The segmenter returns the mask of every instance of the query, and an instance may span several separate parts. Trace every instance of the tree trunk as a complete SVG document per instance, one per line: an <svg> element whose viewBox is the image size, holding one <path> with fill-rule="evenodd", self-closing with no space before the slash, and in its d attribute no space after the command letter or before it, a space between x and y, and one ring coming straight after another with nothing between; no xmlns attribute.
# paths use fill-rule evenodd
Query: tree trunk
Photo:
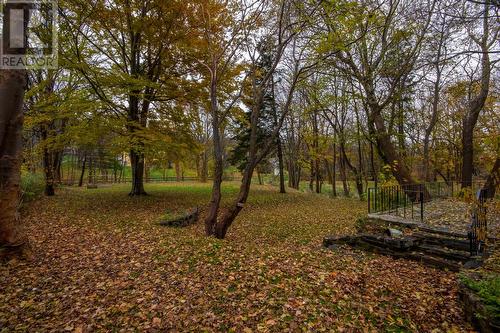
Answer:
<svg viewBox="0 0 500 333"><path fill-rule="evenodd" d="M89 160L88 173L88 184L94 185L94 159L92 155Z"/></svg>
<svg viewBox="0 0 500 333"><path fill-rule="evenodd" d="M321 178L319 160L317 157L315 160L315 185L316 193L321 193Z"/></svg>
<svg viewBox="0 0 500 333"><path fill-rule="evenodd" d="M444 175L439 169L435 169L436 173L442 177L445 182L448 186L451 186L451 182L449 178L450 177L449 174L449 168L447 171L447 175Z"/></svg>
<svg viewBox="0 0 500 333"><path fill-rule="evenodd" d="M353 168L353 172L355 169L356 183L357 189L360 201L361 200L363 200L364 193L363 188L363 173L364 175L363 160L362 149L361 145L360 128L359 117L357 117L357 144L358 162L359 160L358 168ZM356 110L356 115L358 115L358 113Z"/></svg>
<svg viewBox="0 0 500 333"><path fill-rule="evenodd" d="M27 82L26 71L22 69L8 70L3 68L0 72L0 197L0 258L23 257L30 257L28 240L24 233L18 208L20 204L21 192L20 184L21 178L23 115L23 102ZM8 23L10 18L10 9L23 9L25 13L24 26L26 30L29 19L28 5L7 2L4 7L3 32L9 31ZM26 53L26 48L21 48L16 51L21 55Z"/></svg>
<svg viewBox="0 0 500 333"><path fill-rule="evenodd" d="M20 173L22 149L23 107L24 90L26 85L26 72L23 70L0 70L0 102L1 106L0 111L0 257L8 257L18 255L22 255L27 246L27 239L21 228L21 219L17 210L20 203L21 192L20 185Z"/></svg>
<svg viewBox="0 0 500 333"><path fill-rule="evenodd" d="M146 101L143 100L143 111L139 111L139 101L140 91L132 91L129 96L128 119L129 122L127 127L130 137L137 140L135 146L131 148L129 153L131 162L132 180L132 187L129 196L147 195L144 189L144 182L145 160L143 150L143 144L141 140L136 137L136 132L144 126L145 114L147 111ZM132 76L136 75L137 68L132 68ZM141 120L141 118L144 112L144 116ZM133 142L136 140L130 140Z"/></svg>
<svg viewBox="0 0 500 333"><path fill-rule="evenodd" d="M339 162L340 170L340 174L343 186L344 195L347 197L350 195L349 190L349 186L347 180L347 175L345 161L343 154L341 152L339 156ZM342 151L342 147L341 150Z"/></svg>
<svg viewBox="0 0 500 333"><path fill-rule="evenodd" d="M54 186L55 178L55 164L54 155L47 146L48 130L46 125L41 125L40 131L41 133L41 138L44 142L43 153L43 158L42 158L45 181L45 195L50 196L54 196L55 194Z"/></svg>
<svg viewBox="0 0 500 333"><path fill-rule="evenodd" d="M489 31L489 1L486 1L484 5L483 22L483 34L480 41L476 41L478 42L482 52L481 65L481 85L479 94L469 102L468 109L463 121L462 146L462 175L461 179L462 187L467 187L472 186L473 162L473 134L480 112L483 108L489 93L490 78L491 66L489 56L489 43L488 39Z"/></svg>
<svg viewBox="0 0 500 333"><path fill-rule="evenodd" d="M69 176L68 185L69 183L72 187L74 185L75 171L75 154L73 150L72 149L71 156L71 170Z"/></svg>
<svg viewBox="0 0 500 333"><path fill-rule="evenodd" d="M80 187L82 187L83 183L84 176L85 172L86 163L87 155L85 154L83 159L81 172L78 185Z"/></svg>
<svg viewBox="0 0 500 333"><path fill-rule="evenodd" d="M378 185L378 172L375 166L374 151L372 142L370 142L370 162L371 166L374 185L376 188Z"/></svg>
<svg viewBox="0 0 500 333"><path fill-rule="evenodd" d="M428 133L426 132L423 142L423 177L426 182L430 181L430 156L429 150L430 138L430 134L426 134Z"/></svg>
<svg viewBox="0 0 500 333"><path fill-rule="evenodd" d="M277 146L278 164L279 171L280 189L280 193L286 193L285 185L284 168L283 156L281 140L278 134L277 142Z"/></svg>
<svg viewBox="0 0 500 333"><path fill-rule="evenodd" d="M279 173L280 189L280 193L286 193L285 187L284 172L283 154L282 149L281 137L278 132L276 139L277 152L278 162ZM273 106L272 111L273 109L274 126L278 126L278 116L276 108L275 97L275 89L274 91L275 86L274 77L272 77L271 82L272 96Z"/></svg>
<svg viewBox="0 0 500 333"><path fill-rule="evenodd" d="M120 172L119 179L119 183L121 183L123 181L125 169L126 164L126 160L125 159L126 155L122 153L122 159Z"/></svg>
<svg viewBox="0 0 500 333"><path fill-rule="evenodd" d="M214 70L211 75L210 96L211 105L210 106L212 118L212 130L213 134L212 136L214 147L214 171L212 191L211 200L209 205L208 214L205 220L205 233L208 235L214 235L215 231L215 226L217 222L217 217L220 205L221 197L221 187L223 175L223 148L222 141L220 136L219 115L217 97L217 78L216 73Z"/></svg>
<svg viewBox="0 0 500 333"><path fill-rule="evenodd" d="M263 185L263 181L262 178L261 173L260 173L258 168L256 168L256 171L259 185Z"/></svg>
<svg viewBox="0 0 500 333"><path fill-rule="evenodd" d="M341 153L345 162L345 163L353 173L355 177L356 188L358 193L359 199L362 200L363 198L363 193L364 195L363 189L362 176L358 169L350 162L345 151L345 147L344 143L341 143Z"/></svg>
<svg viewBox="0 0 500 333"><path fill-rule="evenodd" d="M324 159L324 166L327 172L327 174L328 184L332 185L333 183L333 177L332 172L329 161L326 159Z"/></svg>
<svg viewBox="0 0 500 333"><path fill-rule="evenodd" d="M63 172L62 165L63 152L61 151L57 151L52 153L53 160L54 164L54 180L59 184L63 183L62 182L63 175L62 172Z"/></svg>
<svg viewBox="0 0 500 333"><path fill-rule="evenodd" d="M497 189L500 185L500 157L497 157L496 161L489 175L488 176L483 188L487 190L487 198L494 198Z"/></svg>
<svg viewBox="0 0 500 333"><path fill-rule="evenodd" d="M131 166L132 176L132 188L128 196L147 195L144 189L144 156L142 153L131 150L130 153Z"/></svg>
<svg viewBox="0 0 500 333"><path fill-rule="evenodd" d="M294 189L299 190L300 188L300 184L302 173L302 168L299 166L297 166L296 169L296 173L295 180Z"/></svg>
<svg viewBox="0 0 500 333"><path fill-rule="evenodd" d="M361 142L359 130L359 127L358 129L357 142L358 156L358 160L359 164L358 165L358 169L360 174L360 178L363 178L363 175L366 174L365 169L363 163L363 158Z"/></svg>
<svg viewBox="0 0 500 333"><path fill-rule="evenodd" d="M402 159L406 159L407 155L407 152L405 140L404 123L405 119L404 115L404 111L401 104L403 102L399 101L398 100L397 129L397 133L399 153Z"/></svg>
<svg viewBox="0 0 500 333"><path fill-rule="evenodd" d="M205 149L202 155L201 164L201 182L205 183L208 179L208 153L206 149Z"/></svg>
<svg viewBox="0 0 500 333"><path fill-rule="evenodd" d="M424 178L426 182L430 181L430 152L429 154L430 137L434 128L437 123L438 117L438 106L440 93L441 71L440 66L442 65L439 63L441 56L441 42L438 48L438 52L436 64L436 73L437 75L436 80L434 83L433 95L432 110L431 119L429 124L425 131L424 142L423 140L424 151L423 162L424 170Z"/></svg>
<svg viewBox="0 0 500 333"><path fill-rule="evenodd" d="M255 166L255 160L250 160L245 168L243 176L242 182L239 193L236 200L232 204L217 223L215 227L214 234L215 237L221 239L225 238L228 229L244 206L247 200L250 189L251 181L253 173Z"/></svg>
<svg viewBox="0 0 500 333"><path fill-rule="evenodd" d="M336 164L337 156L336 152L337 148L336 149L336 144L334 141L333 148L333 158L332 165L333 163L332 176L332 193L333 197L337 197L336 178ZM335 137L334 135L334 139L335 141Z"/></svg>
<svg viewBox="0 0 500 333"><path fill-rule="evenodd" d="M196 174L196 178L199 180L201 180L201 161L200 154L198 154L195 156Z"/></svg>
<svg viewBox="0 0 500 333"><path fill-rule="evenodd" d="M53 196L55 195L54 184L54 172L55 172L54 168L53 157L51 153L49 152L48 148L44 147L43 152L43 162L44 166L45 182L45 194L48 196Z"/></svg>
<svg viewBox="0 0 500 333"><path fill-rule="evenodd" d="M148 183L150 180L150 175L148 161L147 161L144 156L144 182Z"/></svg>
<svg viewBox="0 0 500 333"><path fill-rule="evenodd" d="M315 170L314 166L314 162L311 158L310 163L310 173L309 188L310 192L313 192L314 188Z"/></svg>
<svg viewBox="0 0 500 333"><path fill-rule="evenodd" d="M300 167L297 164L295 160L292 160L292 157L289 157L287 165L288 165L289 183L289 187L293 188L298 190L299 189L301 173Z"/></svg>
<svg viewBox="0 0 500 333"><path fill-rule="evenodd" d="M417 183L412 176L410 171L401 157L398 153L386 129L379 105L371 103L369 104L370 110L369 119L373 122L373 126L371 126L371 130L376 139L377 149L384 163L388 165L393 175L401 186L408 189L407 194L414 201L417 197L417 192L411 190L412 185L418 184ZM429 193L424 189L424 196L426 199L430 197ZM376 100L373 96L372 100Z"/></svg>
<svg viewBox="0 0 500 333"><path fill-rule="evenodd" d="M293 168L291 161L288 161L287 159L287 163L288 179L288 186L291 188L293 188L294 173Z"/></svg>
<svg viewBox="0 0 500 333"><path fill-rule="evenodd" d="M217 221L217 216L220 205L221 197L221 188L223 173L223 159L222 150L220 144L216 144L214 148L215 152L214 156L215 156L214 174L211 200L209 206L209 212L205 220L205 231L207 235L213 235L215 231L214 228ZM219 138L215 139L214 137L214 143Z"/></svg>
<svg viewBox="0 0 500 333"><path fill-rule="evenodd" d="M180 163L177 159L174 163L176 176L176 181L179 182L182 180L182 176Z"/></svg>
<svg viewBox="0 0 500 333"><path fill-rule="evenodd" d="M317 110L315 109L313 113L312 119L313 121L313 148L314 158L312 167L314 167L314 170L316 193L321 193L321 188L320 184L321 180L319 161L319 136L318 119Z"/></svg>
<svg viewBox="0 0 500 333"><path fill-rule="evenodd" d="M467 117L463 122L462 141L462 162L461 181L461 185L463 188L472 186L473 166L473 133L474 125L469 122Z"/></svg>

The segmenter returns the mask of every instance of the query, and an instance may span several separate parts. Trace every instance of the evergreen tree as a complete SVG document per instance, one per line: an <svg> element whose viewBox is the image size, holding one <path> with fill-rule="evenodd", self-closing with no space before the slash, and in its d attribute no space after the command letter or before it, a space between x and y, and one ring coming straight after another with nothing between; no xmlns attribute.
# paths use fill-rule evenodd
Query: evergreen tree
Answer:
<svg viewBox="0 0 500 333"><path fill-rule="evenodd" d="M251 126L250 128L251 118L250 120L253 99L249 96L253 95L248 90L255 86L260 85L262 78L272 70L274 56L272 48L272 41L264 39L258 44L258 49L260 54L260 58L254 69L256 75L250 76L255 78L255 84L250 85L243 99L245 106L245 110L242 117L236 120L236 124L235 135L231 138L237 143L232 151L229 160L230 163L238 167L239 170L243 171L247 163L247 154L250 144ZM271 136L276 120L276 106L273 86L275 81L271 79L263 93L262 103L259 108L260 109L258 123L258 134L257 136L258 146L265 141L267 137Z"/></svg>

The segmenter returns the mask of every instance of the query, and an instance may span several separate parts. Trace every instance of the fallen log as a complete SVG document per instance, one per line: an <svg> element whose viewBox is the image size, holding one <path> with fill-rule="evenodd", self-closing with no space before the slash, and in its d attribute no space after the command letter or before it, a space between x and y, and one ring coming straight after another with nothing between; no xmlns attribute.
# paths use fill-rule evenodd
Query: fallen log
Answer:
<svg viewBox="0 0 500 333"><path fill-rule="evenodd" d="M189 225L193 224L197 222L199 217L199 208L197 207L192 210L184 215L179 217L170 218L160 220L159 224L163 226L180 227L185 227Z"/></svg>

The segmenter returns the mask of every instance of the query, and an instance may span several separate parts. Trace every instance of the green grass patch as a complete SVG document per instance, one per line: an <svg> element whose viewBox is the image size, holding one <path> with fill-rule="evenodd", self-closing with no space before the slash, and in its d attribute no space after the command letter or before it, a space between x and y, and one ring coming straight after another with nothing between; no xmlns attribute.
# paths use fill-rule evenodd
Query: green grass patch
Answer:
<svg viewBox="0 0 500 333"><path fill-rule="evenodd" d="M464 275L460 277L463 283L468 287L477 293L477 294L482 300L489 315L496 321L500 320L500 276L496 274L490 274L484 276L480 279L476 280Z"/></svg>

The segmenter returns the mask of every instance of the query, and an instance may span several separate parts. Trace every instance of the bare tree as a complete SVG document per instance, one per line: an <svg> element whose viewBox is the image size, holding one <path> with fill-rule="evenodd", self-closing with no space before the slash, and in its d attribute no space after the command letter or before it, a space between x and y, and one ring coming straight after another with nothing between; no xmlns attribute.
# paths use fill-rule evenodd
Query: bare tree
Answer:
<svg viewBox="0 0 500 333"><path fill-rule="evenodd" d="M431 12L435 4L435 0L416 4L410 1L383 1L371 0L363 2L364 9L359 8L360 12L371 11L372 15L365 16L361 14L352 37L353 42L347 42L342 30L334 19L330 19L331 15L325 15L326 19L323 23L334 41L339 41L340 45L331 45L340 51L335 53L333 65L342 72L356 80L360 88L360 93L365 103L370 132L377 145L377 150L385 164L389 165L393 175L401 185L408 185L416 183L404 159L398 151L393 141L392 134L386 123L384 113L387 108L396 101L404 86L403 82L415 65L430 22ZM413 22L412 32L402 36L400 32L409 28L409 22ZM325 11L332 11L330 7Z"/></svg>
<svg viewBox="0 0 500 333"><path fill-rule="evenodd" d="M471 30L469 30L469 36L480 49L480 65L479 92L470 99L467 106L467 110L463 118L462 141L462 177L461 179L462 187L467 187L472 185L473 166L473 157L474 149L473 145L474 137L474 130L480 113L483 108L489 93L490 85L490 79L492 67L489 52L491 47L498 42L499 26L490 27L490 1L485 1L482 12L482 32L479 37Z"/></svg>
<svg viewBox="0 0 500 333"><path fill-rule="evenodd" d="M431 55L432 58L430 62L433 72L434 77L431 81L432 87L432 91L431 114L429 122L426 128L423 143L423 172L425 181L431 181L430 164L430 138L439 118L439 104L440 94L443 84L443 73L447 64L446 59L448 56L448 52L447 41L451 38L450 29L450 23L446 16L439 9L437 12L437 19L435 23L431 28L430 32L436 37L429 42L429 43L433 50L435 50Z"/></svg>
<svg viewBox="0 0 500 333"><path fill-rule="evenodd" d="M313 66L302 64L307 51L306 45L297 46L297 35L308 22L299 15L295 15L297 3L290 1L281 1L270 8L266 7L266 2L246 4L244 0L238 24L229 33L229 38L219 43L221 52L211 54L211 62L202 64L210 71L210 91L212 126L215 155L215 166L212 198L208 214L205 223L205 230L208 235L213 235L218 238L224 238L228 229L245 204L249 193L253 172L259 163L268 155L275 145L277 137L289 109L297 83L305 72ZM245 77L250 82L252 103L251 104L249 148L241 186L236 199L219 218L220 199L223 166L220 123L239 99L243 90L243 82L238 94L229 102L224 110L219 109L218 76L221 70L225 70L230 64L232 59L242 47L246 47L248 56L250 60L250 67ZM293 59L290 82L284 105L281 110L279 118L265 143L257 144L259 118L264 96L264 92L272 82L272 77L291 42L292 45L291 55ZM270 67L264 74L257 70L257 65L261 55L256 47L258 41L262 37L255 34L256 20L267 19L268 29L267 36L272 36L273 50L274 56ZM207 34L205 39L210 42L214 38ZM268 18L263 16L269 14Z"/></svg>
<svg viewBox="0 0 500 333"><path fill-rule="evenodd" d="M263 4L254 6L243 1L233 3L236 8L222 5L220 8L214 1L200 1L197 5L199 9L201 19L200 26L204 57L196 60L202 65L200 70L207 79L210 102L208 108L211 119L212 138L214 154L214 167L212 191L208 214L205 219L205 231L207 235L213 235L222 196L221 188L224 166L223 125L227 120L228 115L239 100L243 92L244 79L236 80L241 84L239 89L228 81L238 77L238 66L242 67L238 59L242 50L243 43L250 31L255 28L265 8Z"/></svg>

